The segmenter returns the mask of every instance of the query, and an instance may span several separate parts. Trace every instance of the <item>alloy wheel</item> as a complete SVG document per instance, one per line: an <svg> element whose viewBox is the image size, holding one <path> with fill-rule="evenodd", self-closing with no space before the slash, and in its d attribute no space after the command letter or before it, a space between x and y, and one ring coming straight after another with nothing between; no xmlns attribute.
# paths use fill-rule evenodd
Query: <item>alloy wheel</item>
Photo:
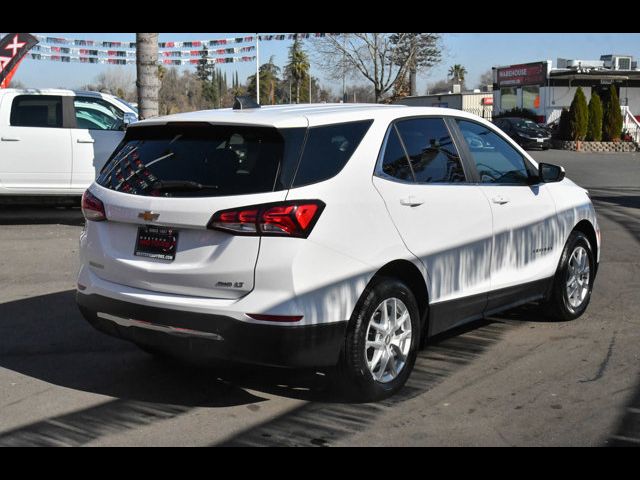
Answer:
<svg viewBox="0 0 640 480"><path fill-rule="evenodd" d="M412 333L410 313L405 304L399 299L394 297L386 299L377 306L370 319L365 338L365 360L370 372L375 380L382 383L387 383L393 381L405 367L411 346Z"/></svg>
<svg viewBox="0 0 640 480"><path fill-rule="evenodd" d="M574 308L579 308L582 304L587 296L589 291L590 269L590 264L587 251L583 246L577 246L573 251L569 260L567 270L566 293L569 304Z"/></svg>

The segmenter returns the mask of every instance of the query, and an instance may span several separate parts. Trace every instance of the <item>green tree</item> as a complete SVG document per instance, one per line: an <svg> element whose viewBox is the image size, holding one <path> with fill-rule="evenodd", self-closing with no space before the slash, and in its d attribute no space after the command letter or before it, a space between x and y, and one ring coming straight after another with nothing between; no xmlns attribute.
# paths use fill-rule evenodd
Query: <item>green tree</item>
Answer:
<svg viewBox="0 0 640 480"><path fill-rule="evenodd" d="M454 64L449 70L448 75L457 83L463 85L465 81L465 77L467 73L467 71L465 67L459 64Z"/></svg>
<svg viewBox="0 0 640 480"><path fill-rule="evenodd" d="M285 68L285 74L287 78L291 78L296 89L296 103L300 103L300 91L304 82L308 82L310 65L308 56L302 48L302 42L296 38L289 50L288 63Z"/></svg>
<svg viewBox="0 0 640 480"><path fill-rule="evenodd" d="M588 117L589 113L586 101L586 98L581 87L578 87L575 94L569 110L569 117L571 137L572 140L577 141L584 140L587 132L589 118Z"/></svg>
<svg viewBox="0 0 640 480"><path fill-rule="evenodd" d="M614 141L620 139L622 131L623 120L618 97L615 87L611 84L610 91L610 97L604 109L603 128L603 139L606 141Z"/></svg>
<svg viewBox="0 0 640 480"><path fill-rule="evenodd" d="M214 64L209 63L208 58L209 53L207 48L203 45L200 58L196 67L196 78L200 81L201 85L202 97L206 108L216 108L220 106L220 99L222 95L219 84L219 74Z"/></svg>
<svg viewBox="0 0 640 480"><path fill-rule="evenodd" d="M602 137L603 111L601 100L597 92L593 91L591 97L588 107L589 113L589 117L586 140L591 141L601 141Z"/></svg>
<svg viewBox="0 0 640 480"><path fill-rule="evenodd" d="M196 67L196 74L199 79L204 82L208 80L211 75L211 66L208 62L208 49L203 45L201 53L200 58Z"/></svg>
<svg viewBox="0 0 640 480"><path fill-rule="evenodd" d="M558 131L557 135L560 140L571 140L571 136L570 115L569 111L565 107L561 113L559 121Z"/></svg>
<svg viewBox="0 0 640 480"><path fill-rule="evenodd" d="M268 63L261 65L259 69L260 81L260 104L276 104L281 97L278 87L280 83L279 75L281 69L274 64L274 57L272 56ZM250 75L247 80L247 93L255 97L256 89L256 82L255 75Z"/></svg>

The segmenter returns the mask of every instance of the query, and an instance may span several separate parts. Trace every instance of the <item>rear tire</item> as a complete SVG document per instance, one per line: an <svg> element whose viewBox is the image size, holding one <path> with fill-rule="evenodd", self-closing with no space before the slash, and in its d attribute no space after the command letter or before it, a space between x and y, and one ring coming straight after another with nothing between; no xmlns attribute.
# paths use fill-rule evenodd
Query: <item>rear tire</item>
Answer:
<svg viewBox="0 0 640 480"><path fill-rule="evenodd" d="M556 320L564 321L576 319L583 314L589 303L593 287L595 271L595 257L591 246L586 236L581 232L573 230L566 243L555 276L549 299L543 305L546 314Z"/></svg>
<svg viewBox="0 0 640 480"><path fill-rule="evenodd" d="M367 287L363 293L348 325L345 343L338 368L340 385L349 396L359 401L376 401L393 395L403 387L413 368L421 339L419 309L412 291L402 282L392 278L380 277Z"/></svg>

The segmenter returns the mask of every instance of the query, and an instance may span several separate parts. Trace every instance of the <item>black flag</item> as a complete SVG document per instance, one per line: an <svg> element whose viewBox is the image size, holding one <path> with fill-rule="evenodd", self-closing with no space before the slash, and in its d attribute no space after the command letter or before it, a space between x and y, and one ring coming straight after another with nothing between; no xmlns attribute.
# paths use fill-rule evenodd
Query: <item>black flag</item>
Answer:
<svg viewBox="0 0 640 480"><path fill-rule="evenodd" d="M38 41L35 37L27 33L10 33L0 40L0 87L5 87L9 82L17 66L24 56Z"/></svg>

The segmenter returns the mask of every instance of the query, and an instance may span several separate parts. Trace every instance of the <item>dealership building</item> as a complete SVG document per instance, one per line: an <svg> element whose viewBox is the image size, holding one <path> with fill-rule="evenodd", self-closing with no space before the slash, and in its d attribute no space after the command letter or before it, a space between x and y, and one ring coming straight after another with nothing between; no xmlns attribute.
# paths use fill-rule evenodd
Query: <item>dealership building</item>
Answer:
<svg viewBox="0 0 640 480"><path fill-rule="evenodd" d="M482 92L478 89L471 91L462 91L459 85L453 85L452 91L447 93L442 93L419 96L411 96L398 100L397 103L412 106L423 106L452 108L461 110L478 115L483 118L490 120L492 116L493 106L493 96L492 92Z"/></svg>
<svg viewBox="0 0 640 480"><path fill-rule="evenodd" d="M550 60L514 65L493 67L493 115L515 108L525 108L536 112L539 123L551 123L558 119L563 108L569 108L578 87L582 88L588 102L593 92L597 92L604 102L608 101L612 84L616 90L623 114L626 129L636 134L640 132L638 121L640 117L640 70L636 61L631 55L602 55L599 60L579 60L558 58L554 69Z"/></svg>

